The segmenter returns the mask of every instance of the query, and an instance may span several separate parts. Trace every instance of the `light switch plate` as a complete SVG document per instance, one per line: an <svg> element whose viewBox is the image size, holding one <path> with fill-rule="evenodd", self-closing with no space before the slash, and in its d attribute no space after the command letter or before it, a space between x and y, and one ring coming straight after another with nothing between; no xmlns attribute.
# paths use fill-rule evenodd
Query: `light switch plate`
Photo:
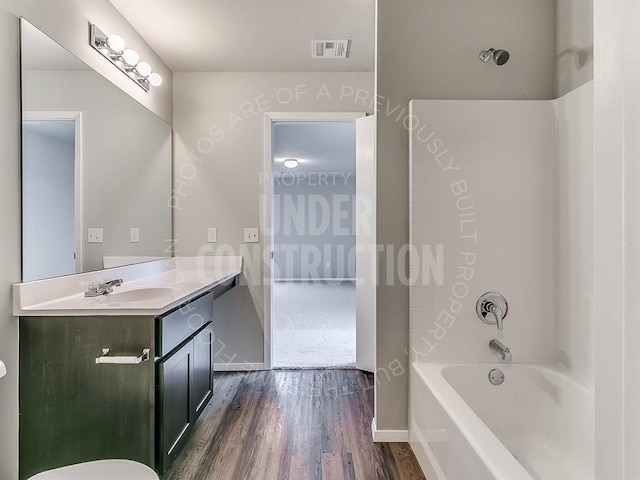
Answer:
<svg viewBox="0 0 640 480"><path fill-rule="evenodd" d="M130 243L139 243L140 241L140 229L136 227L132 227L131 229L130 227Z"/></svg>
<svg viewBox="0 0 640 480"><path fill-rule="evenodd" d="M244 242L247 243L259 243L259 229L257 228L245 228L244 231Z"/></svg>
<svg viewBox="0 0 640 480"><path fill-rule="evenodd" d="M217 228L208 228L208 242L211 243L216 243L217 241Z"/></svg>
<svg viewBox="0 0 640 480"><path fill-rule="evenodd" d="M103 229L101 228L88 228L88 233L87 238L88 243L103 243Z"/></svg>

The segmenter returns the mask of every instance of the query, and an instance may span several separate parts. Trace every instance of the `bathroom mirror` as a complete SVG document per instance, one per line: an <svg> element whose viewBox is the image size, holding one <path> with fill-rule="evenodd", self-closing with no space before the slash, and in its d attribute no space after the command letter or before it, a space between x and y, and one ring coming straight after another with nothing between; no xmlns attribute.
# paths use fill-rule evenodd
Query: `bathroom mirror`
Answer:
<svg viewBox="0 0 640 480"><path fill-rule="evenodd" d="M170 198L172 158L172 129L165 122L24 19L21 23L22 41L22 217L23 281L30 281L170 256L171 223Z"/></svg>

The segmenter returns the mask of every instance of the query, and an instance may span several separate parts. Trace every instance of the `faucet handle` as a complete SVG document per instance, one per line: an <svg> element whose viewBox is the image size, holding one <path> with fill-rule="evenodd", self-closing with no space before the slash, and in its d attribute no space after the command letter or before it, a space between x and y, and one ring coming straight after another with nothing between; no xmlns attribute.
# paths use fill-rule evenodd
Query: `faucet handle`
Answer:
<svg viewBox="0 0 640 480"><path fill-rule="evenodd" d="M499 331L502 331L503 327L503 321L507 315L508 311L508 304L504 296L495 292L488 292L479 297L476 307L476 311L479 318L485 323L491 325L496 325Z"/></svg>

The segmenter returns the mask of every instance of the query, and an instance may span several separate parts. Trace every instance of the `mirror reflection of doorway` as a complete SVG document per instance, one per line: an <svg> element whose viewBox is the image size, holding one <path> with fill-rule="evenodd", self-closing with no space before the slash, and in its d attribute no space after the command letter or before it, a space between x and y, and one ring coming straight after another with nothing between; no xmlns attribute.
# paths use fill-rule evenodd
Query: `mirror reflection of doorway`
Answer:
<svg viewBox="0 0 640 480"><path fill-rule="evenodd" d="M23 281L29 281L76 273L77 269L77 233L79 227L76 223L76 188L77 154L76 119L34 119L28 118L23 121L22 207L23 211Z"/></svg>

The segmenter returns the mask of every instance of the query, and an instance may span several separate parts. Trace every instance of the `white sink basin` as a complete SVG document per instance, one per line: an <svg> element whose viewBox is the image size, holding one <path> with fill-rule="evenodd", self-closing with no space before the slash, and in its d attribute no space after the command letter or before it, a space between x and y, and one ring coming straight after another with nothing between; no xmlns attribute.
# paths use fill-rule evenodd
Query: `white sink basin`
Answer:
<svg viewBox="0 0 640 480"><path fill-rule="evenodd" d="M172 297L177 293L179 293L179 289L172 287L144 287L123 291L116 291L103 297L110 303L117 302L135 302L155 299L165 297Z"/></svg>

